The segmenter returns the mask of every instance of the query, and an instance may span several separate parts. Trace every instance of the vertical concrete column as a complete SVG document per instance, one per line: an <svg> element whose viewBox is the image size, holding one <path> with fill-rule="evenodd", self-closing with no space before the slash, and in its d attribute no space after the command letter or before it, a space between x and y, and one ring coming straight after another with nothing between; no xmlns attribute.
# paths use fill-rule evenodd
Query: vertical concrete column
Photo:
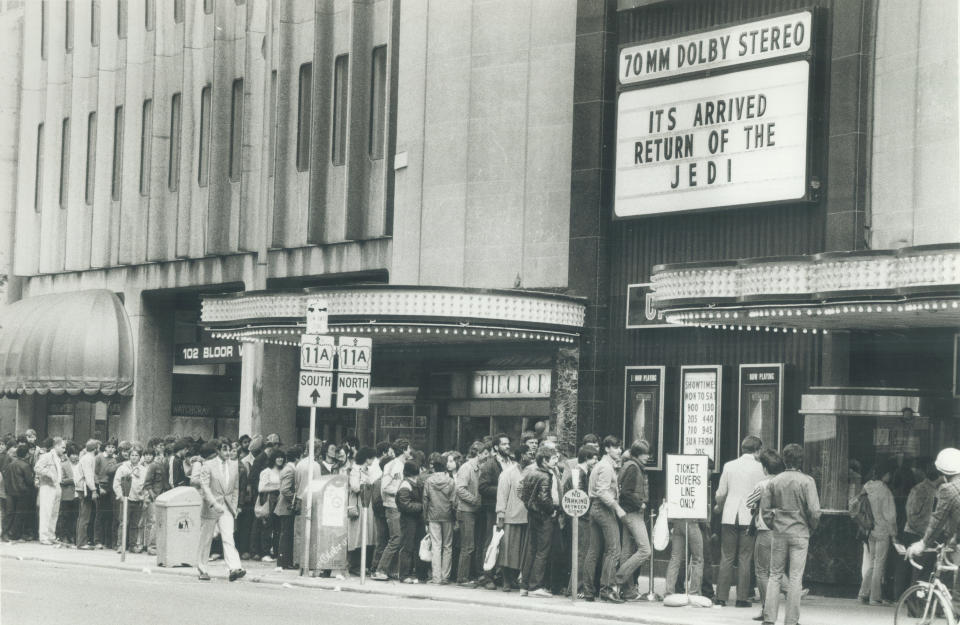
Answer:
<svg viewBox="0 0 960 625"><path fill-rule="evenodd" d="M47 396L36 394L25 394L20 396L17 402L17 409L14 420L14 429L11 431L17 434L21 434L27 429L34 429L40 438L46 436L46 416Z"/></svg>
<svg viewBox="0 0 960 625"><path fill-rule="evenodd" d="M579 440L578 431L578 398L580 355L579 345L559 347L555 355L553 362L550 404L551 413L556 419L555 430L562 445L569 443L576 447Z"/></svg>
<svg viewBox="0 0 960 625"><path fill-rule="evenodd" d="M242 357L239 428L240 434L263 435L276 432L284 443L294 441L296 431L296 407L298 356L297 348L259 343L244 343Z"/></svg>
<svg viewBox="0 0 960 625"><path fill-rule="evenodd" d="M141 291L125 292L125 306L129 318L135 354L134 393L132 399L121 401L120 428L116 434L119 439L143 441L152 436L168 434L171 430L172 370L174 343L174 304L172 300L143 295Z"/></svg>

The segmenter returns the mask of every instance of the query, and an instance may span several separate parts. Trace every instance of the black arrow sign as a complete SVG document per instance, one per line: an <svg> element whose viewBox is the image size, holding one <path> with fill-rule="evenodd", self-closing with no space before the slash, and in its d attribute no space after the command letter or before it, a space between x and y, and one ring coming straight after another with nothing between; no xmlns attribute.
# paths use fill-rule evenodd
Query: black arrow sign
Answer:
<svg viewBox="0 0 960 625"><path fill-rule="evenodd" d="M352 398L355 403L359 401L365 396L358 390L351 393L346 393L342 394L343 401L344 405L348 404L347 399Z"/></svg>
<svg viewBox="0 0 960 625"><path fill-rule="evenodd" d="M320 397L320 395L316 388L315 387L310 395L310 396L314 404L318 403L318 401Z"/></svg>

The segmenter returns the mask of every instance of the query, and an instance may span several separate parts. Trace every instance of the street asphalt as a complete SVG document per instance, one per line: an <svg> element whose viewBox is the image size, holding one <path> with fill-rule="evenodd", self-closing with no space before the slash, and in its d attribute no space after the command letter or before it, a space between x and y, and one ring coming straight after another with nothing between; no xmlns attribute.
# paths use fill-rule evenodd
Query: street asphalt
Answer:
<svg viewBox="0 0 960 625"><path fill-rule="evenodd" d="M363 625L388 622L392 625L476 625L522 623L526 625L601 625L605 620L492 607L465 606L454 603L253 583L246 581L231 583L219 577L201 584L194 576L137 574L129 571L33 561L4 560L0 566L0 624L24 625L128 623L132 625L210 625L246 623Z"/></svg>
<svg viewBox="0 0 960 625"><path fill-rule="evenodd" d="M128 622L132 625L172 624L184 625L274 621L286 625L312 624L335 625L513 625L595 625L618 622L652 625L751 625L760 608L668 608L659 603L634 603L620 604L576 602L558 597L545 599L520 597L517 593L464 589L456 586L412 585L367 581L365 586L356 578L341 580L298 576L296 571L276 571L273 564L246 561L247 577L231 584L226 578L226 567L222 561L210 563L212 581L198 581L195 568L157 568L156 558L142 554L128 554L125 563L113 551L82 551L45 546L35 543L0 544L0 625L68 623L76 625ZM865 606L854 600L812 596L803 601L800 614L803 625L875 625L893 623L892 609ZM662 591L663 579L657 578L657 589Z"/></svg>

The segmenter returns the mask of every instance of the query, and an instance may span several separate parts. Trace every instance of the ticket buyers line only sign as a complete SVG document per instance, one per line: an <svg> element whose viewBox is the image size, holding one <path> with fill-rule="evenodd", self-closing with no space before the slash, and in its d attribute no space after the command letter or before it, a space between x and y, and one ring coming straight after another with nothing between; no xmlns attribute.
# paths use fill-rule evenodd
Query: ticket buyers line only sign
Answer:
<svg viewBox="0 0 960 625"><path fill-rule="evenodd" d="M668 454L666 462L666 485L668 509L668 519L706 519L708 515L709 496L708 492L709 478L708 457L703 455L678 455Z"/></svg>
<svg viewBox="0 0 960 625"><path fill-rule="evenodd" d="M792 55L810 50L810 12L784 17L623 50L621 58L621 77L623 84L640 83L639 87L622 91L618 97L615 199L615 216L632 217L750 204L804 199L807 192L807 155L810 60ZM643 85L643 80L787 56L786 62L650 87ZM655 68L647 65L662 56Z"/></svg>

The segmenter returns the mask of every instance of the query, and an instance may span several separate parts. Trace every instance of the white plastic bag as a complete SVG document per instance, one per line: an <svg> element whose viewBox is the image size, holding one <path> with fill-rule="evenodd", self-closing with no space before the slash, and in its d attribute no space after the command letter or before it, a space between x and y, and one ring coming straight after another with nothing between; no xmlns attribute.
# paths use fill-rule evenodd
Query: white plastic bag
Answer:
<svg viewBox="0 0 960 625"><path fill-rule="evenodd" d="M423 537L420 543L419 550L419 559L424 562L432 562L432 543L429 533Z"/></svg>
<svg viewBox="0 0 960 625"><path fill-rule="evenodd" d="M490 571L495 568L498 556L499 549L499 545L504 535L504 531L494 526L490 544L486 551L483 566L484 571Z"/></svg>
<svg viewBox="0 0 960 625"><path fill-rule="evenodd" d="M668 522L667 504L665 502L661 504L658 515L653 528L653 532L652 541L654 549L658 551L662 551L666 549L670 542L670 534Z"/></svg>

